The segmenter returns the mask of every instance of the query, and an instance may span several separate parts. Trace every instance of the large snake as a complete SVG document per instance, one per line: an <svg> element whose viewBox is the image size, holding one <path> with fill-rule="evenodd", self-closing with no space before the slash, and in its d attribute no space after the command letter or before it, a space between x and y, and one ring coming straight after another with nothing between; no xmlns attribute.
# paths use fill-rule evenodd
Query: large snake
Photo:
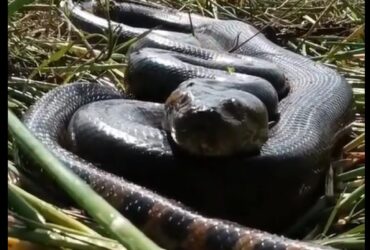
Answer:
<svg viewBox="0 0 370 250"><path fill-rule="evenodd" d="M126 76L128 83L127 91L134 94L136 101L110 87L92 83L76 83L56 88L45 95L31 107L24 117L24 123L49 150L151 238L167 249L265 249L330 249L326 247L288 239L226 221L211 218L222 218L252 227L279 232L295 221L314 201L321 191L325 173L330 162L330 154L339 132L348 122L352 98L351 88L338 73L321 64L277 46L268 40L252 26L240 21L219 20L188 14L165 8L129 3L120 3L110 8L111 25L121 41L127 41L158 25L163 29L153 29L132 46L128 55L129 65ZM85 11L82 7L68 0L62 6L76 26L93 33L106 31L109 25L106 19ZM177 200L209 217L205 217L172 200L167 199L132 182L148 187L163 195ZM222 156L237 152L241 154L227 157L188 157L183 151L212 156ZM196 116L186 116L189 102ZM195 136L187 132L188 127L197 132ZM276 123L268 129L268 120ZM232 122L231 129L223 121ZM230 67L235 73L225 69ZM64 140L69 132L69 140Z"/></svg>

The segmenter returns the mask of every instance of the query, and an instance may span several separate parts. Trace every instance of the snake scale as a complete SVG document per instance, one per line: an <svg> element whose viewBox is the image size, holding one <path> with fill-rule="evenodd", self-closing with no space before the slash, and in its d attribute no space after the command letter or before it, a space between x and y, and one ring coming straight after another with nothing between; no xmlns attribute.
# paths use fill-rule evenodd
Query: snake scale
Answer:
<svg viewBox="0 0 370 250"><path fill-rule="evenodd" d="M65 164L158 244L168 249L217 250L261 249L265 250L328 249L332 248L292 240L252 228L253 227L278 233L295 221L315 200L321 191L325 173L330 162L330 153L338 132L348 123L352 97L351 88L343 78L333 70L321 64L277 46L268 40L253 27L243 22L231 20L217 20L192 14L190 25L188 14L154 5L120 3L111 9L112 26L121 42L140 35L159 24L161 29L152 30L135 43L128 54L129 64L126 74L128 89L135 93L136 100L112 88L93 83L80 82L56 88L45 95L33 105L25 115L23 120L28 129ZM220 159L189 158L175 155L160 122L163 118L164 99L184 81L206 81L211 80L235 83L236 89L245 87L243 82L257 81L262 87L266 82L263 78L275 85L276 93L267 98L265 94L256 92L266 105L269 117L279 116L278 122L268 129L268 137L256 155L228 157ZM61 3L63 8L77 27L92 33L101 33L108 29L108 22L97 14L90 13L74 2L70 0ZM61 142L68 132L73 138L63 147ZM85 160L68 150L77 146L78 155L84 156ZM235 73L226 72L225 66L231 66ZM120 140L131 143L129 147L121 145ZM186 206L169 199L164 196L183 202ZM222 84L221 91L228 93L226 88ZM205 102L213 100L206 97ZM159 85L150 84L157 81Z"/></svg>

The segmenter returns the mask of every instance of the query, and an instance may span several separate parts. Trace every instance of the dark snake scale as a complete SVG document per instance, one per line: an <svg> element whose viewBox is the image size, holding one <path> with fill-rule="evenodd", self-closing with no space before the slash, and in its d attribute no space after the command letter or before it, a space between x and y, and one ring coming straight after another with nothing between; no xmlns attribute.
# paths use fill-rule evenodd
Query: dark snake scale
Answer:
<svg viewBox="0 0 370 250"><path fill-rule="evenodd" d="M128 54L126 93L122 94L113 88L96 83L78 82L56 88L45 95L33 105L25 115L23 121L33 134L59 159L154 241L165 249L214 250L269 250L328 249L332 248L292 240L265 232L281 233L296 221L315 201L322 192L326 171L330 163L331 152L339 133L350 121L352 94L350 86L337 72L321 64L277 46L268 40L253 27L240 21L218 20L192 14L190 26L188 14L154 5L121 2L110 9L111 23L120 41L127 41L160 24L130 47ZM165 117L165 112L177 98L182 87L195 95L208 91L225 95L235 94L237 99L246 96L264 112L257 114L258 108L248 109L258 118L254 127L276 119L274 124L257 134L254 142L261 145L257 153L227 157L186 157L170 138L176 132L163 129ZM76 26L89 33L103 33L109 26L97 9L93 14L69 0L60 5ZM243 140L255 132L239 136L230 129L229 140L219 132L223 142ZM225 119L234 120L244 116L228 105ZM218 102L210 94L196 101L205 106ZM191 144L195 137L178 135L177 139ZM202 91L209 82L216 82L218 86ZM191 119L181 124L183 132L192 123ZM213 116L204 116L201 121L212 123ZM214 141L221 153L229 149ZM199 145L199 150L209 150L209 145ZM221 126L214 131L228 131ZM247 43L240 44L253 36Z"/></svg>

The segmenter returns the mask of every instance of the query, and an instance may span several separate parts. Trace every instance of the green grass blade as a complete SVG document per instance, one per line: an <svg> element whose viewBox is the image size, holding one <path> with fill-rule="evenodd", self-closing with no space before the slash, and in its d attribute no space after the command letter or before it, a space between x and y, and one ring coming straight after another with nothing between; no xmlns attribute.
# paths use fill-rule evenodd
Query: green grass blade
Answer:
<svg viewBox="0 0 370 250"><path fill-rule="evenodd" d="M64 248L78 250L124 250L124 248L119 246L102 246L96 241L90 239L90 238L78 235L74 235L69 233L64 233L59 231L47 230L43 229L31 230L28 228L19 228L9 227L8 230L8 235L13 237L51 247L56 247L57 249Z"/></svg>
<svg viewBox="0 0 370 250"><path fill-rule="evenodd" d="M360 186L349 195L342 200L339 205L339 209L342 210L349 210L352 204L363 195L364 195L365 188L365 184L364 184Z"/></svg>
<svg viewBox="0 0 370 250"><path fill-rule="evenodd" d="M11 16L25 5L30 4L36 0L14 0L8 4L8 17L10 17Z"/></svg>
<svg viewBox="0 0 370 250"><path fill-rule="evenodd" d="M34 70L29 77L30 78L32 79L37 73L38 71L42 71L43 67L44 68L51 63L57 61L63 57L69 50L73 45L73 43L68 44L68 45L61 48L50 56L50 57L42 62L40 66L35 69Z"/></svg>
<svg viewBox="0 0 370 250"><path fill-rule="evenodd" d="M356 234L352 235L348 235L344 237L343 236L339 237L339 236L327 239L321 240L316 241L316 243L324 245L329 245L336 248L340 249L353 250L364 250L365 248L365 238L363 235L359 234Z"/></svg>
<svg viewBox="0 0 370 250"><path fill-rule="evenodd" d="M8 109L8 127L14 138L20 147L27 155L40 164L40 165L74 200L78 204L83 208L99 223L105 228L107 232L129 249L138 250L154 250L161 249L134 226L116 210L101 197L94 192L90 187L70 170L68 169L47 150L43 144L36 139L12 112Z"/></svg>
<svg viewBox="0 0 370 250"><path fill-rule="evenodd" d="M14 188L15 187L10 184L8 184L8 207L15 212L19 214L32 220L37 221L41 223L45 223L45 220L42 215L17 193Z"/></svg>
<svg viewBox="0 0 370 250"><path fill-rule="evenodd" d="M87 233L87 234L99 236L96 232L83 224L73 219L69 216L65 214L50 204L47 203L18 187L10 184L9 186L20 196L26 200L30 204L34 207L49 221L73 229L83 232Z"/></svg>
<svg viewBox="0 0 370 250"><path fill-rule="evenodd" d="M357 178L358 177L363 177L365 174L365 166L363 166L358 168L357 168L346 172L341 174L338 174L337 177L337 181L346 181Z"/></svg>

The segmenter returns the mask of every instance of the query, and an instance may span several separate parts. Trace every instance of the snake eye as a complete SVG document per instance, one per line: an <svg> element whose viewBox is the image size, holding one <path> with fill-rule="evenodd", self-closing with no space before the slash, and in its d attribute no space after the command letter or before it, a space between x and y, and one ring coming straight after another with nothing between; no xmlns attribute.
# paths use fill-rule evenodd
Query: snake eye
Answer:
<svg viewBox="0 0 370 250"><path fill-rule="evenodd" d="M228 100L223 103L223 110L225 111L235 119L240 121L241 120L243 119L244 115L244 110L243 106L239 101L234 98Z"/></svg>
<svg viewBox="0 0 370 250"><path fill-rule="evenodd" d="M194 84L194 82L189 82L187 85L187 87L192 87Z"/></svg>

